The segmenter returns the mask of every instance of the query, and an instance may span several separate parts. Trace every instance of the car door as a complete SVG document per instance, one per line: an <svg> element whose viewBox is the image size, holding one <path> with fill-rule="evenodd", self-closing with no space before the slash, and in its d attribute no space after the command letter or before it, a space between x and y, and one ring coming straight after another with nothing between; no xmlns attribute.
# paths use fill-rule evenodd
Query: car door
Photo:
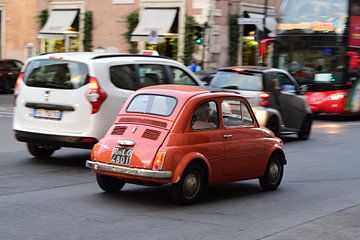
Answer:
<svg viewBox="0 0 360 240"><path fill-rule="evenodd" d="M291 77L284 73L280 72L276 72L276 75L279 82L279 96L278 96L280 108L280 112L284 123L286 128L293 129L299 129L303 121L305 111L304 104L304 99L299 95L299 91L297 83Z"/></svg>
<svg viewBox="0 0 360 240"><path fill-rule="evenodd" d="M255 127L255 120L251 112L249 105L239 98L224 98L222 101L222 123L225 130L224 138L225 140L225 157L223 170L225 177L229 177L240 176L245 178L257 176L261 169L261 164L264 157L264 149L263 134L260 128Z"/></svg>

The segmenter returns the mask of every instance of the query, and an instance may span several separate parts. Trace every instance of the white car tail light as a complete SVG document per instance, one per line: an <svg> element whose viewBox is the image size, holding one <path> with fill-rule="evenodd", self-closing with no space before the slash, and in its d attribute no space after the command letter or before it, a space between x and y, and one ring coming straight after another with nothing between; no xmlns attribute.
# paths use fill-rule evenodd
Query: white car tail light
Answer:
<svg viewBox="0 0 360 240"><path fill-rule="evenodd" d="M107 96L106 92L103 91L100 86L96 78L94 77L89 77L89 88L86 94L87 99L90 103L92 106L92 114L94 114L98 112L102 104L105 100Z"/></svg>
<svg viewBox="0 0 360 240"><path fill-rule="evenodd" d="M20 72L17 78L14 91L14 106L16 106L16 99L18 95L20 92L21 88L21 84L23 81L24 73L22 72Z"/></svg>

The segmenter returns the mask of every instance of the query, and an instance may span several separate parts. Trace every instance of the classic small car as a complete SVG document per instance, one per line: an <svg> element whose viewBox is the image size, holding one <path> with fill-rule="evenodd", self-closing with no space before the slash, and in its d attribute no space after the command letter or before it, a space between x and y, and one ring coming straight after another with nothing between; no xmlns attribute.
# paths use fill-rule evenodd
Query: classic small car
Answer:
<svg viewBox="0 0 360 240"><path fill-rule="evenodd" d="M106 134L94 147L91 154L91 160L86 161L86 166L92 169L96 174L98 185L106 192L113 192L121 190L125 183L147 184L172 184L172 197L176 204L190 204L197 201L207 185L211 185L222 182L259 178L260 186L265 190L275 190L281 182L286 159L283 150L283 142L269 130L260 127L247 100L238 93L220 90L211 90L194 86L168 85L145 87L135 92L124 104L113 125Z"/></svg>

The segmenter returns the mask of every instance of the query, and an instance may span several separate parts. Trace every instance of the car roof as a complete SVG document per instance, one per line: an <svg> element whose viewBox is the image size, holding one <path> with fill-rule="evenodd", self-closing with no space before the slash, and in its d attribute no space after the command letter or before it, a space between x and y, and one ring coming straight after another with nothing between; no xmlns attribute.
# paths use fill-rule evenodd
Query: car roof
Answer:
<svg viewBox="0 0 360 240"><path fill-rule="evenodd" d="M210 88L194 86L184 85L169 84L167 85L156 85L142 88L133 93L133 95L128 98L124 106L128 106L129 104L135 96L143 94L152 94L170 96L176 98L178 102L178 106L175 111L179 112L188 101L193 98L200 98L202 99L208 97L223 97L227 96L232 97L240 97L244 99L240 94L234 91L230 91L219 89ZM175 121L176 115L172 115L166 118L172 121ZM126 115L126 109L122 107L120 114Z"/></svg>
<svg viewBox="0 0 360 240"><path fill-rule="evenodd" d="M155 94L173 96L179 98L181 98L184 102L189 99L197 95L205 94L220 96L234 96L238 97L241 96L238 92L230 90L225 89L215 88L204 87L184 85L169 84L167 85L157 85L146 87L136 91L136 95L148 93Z"/></svg>
<svg viewBox="0 0 360 240"><path fill-rule="evenodd" d="M108 53L86 52L61 52L59 53L48 53L42 54L38 56L33 57L28 60L41 59L47 59L72 60L86 62L99 59L102 60L109 59L126 57L129 58L135 58L140 60L143 59L162 59L166 61L177 62L169 58L162 56L156 56L140 54L120 53Z"/></svg>

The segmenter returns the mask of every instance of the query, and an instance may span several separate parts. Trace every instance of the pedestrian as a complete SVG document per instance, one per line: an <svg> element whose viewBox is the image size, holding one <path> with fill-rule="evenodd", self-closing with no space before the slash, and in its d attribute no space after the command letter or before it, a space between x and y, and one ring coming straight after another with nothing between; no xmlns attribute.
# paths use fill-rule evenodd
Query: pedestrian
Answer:
<svg viewBox="0 0 360 240"><path fill-rule="evenodd" d="M194 59L193 58L190 66L190 70L193 72L196 72L197 68L196 60Z"/></svg>

